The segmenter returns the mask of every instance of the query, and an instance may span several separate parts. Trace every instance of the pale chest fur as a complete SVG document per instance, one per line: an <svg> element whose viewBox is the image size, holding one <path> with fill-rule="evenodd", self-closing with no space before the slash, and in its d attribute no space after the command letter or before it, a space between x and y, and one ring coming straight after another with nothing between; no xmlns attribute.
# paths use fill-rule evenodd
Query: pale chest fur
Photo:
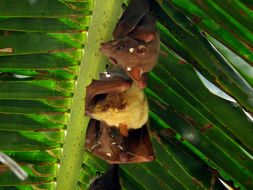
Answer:
<svg viewBox="0 0 253 190"><path fill-rule="evenodd" d="M147 122L148 118L148 105L147 100L143 91L138 88L134 83L131 88L126 91L119 94L115 94L115 96L111 96L98 103L95 107L95 111L92 115L93 118L98 120L102 120L106 122L108 126L114 126L118 127L121 124L127 125L128 130L129 129L136 129L140 128ZM124 108L121 108L111 104L111 102L115 99L120 99L121 105L124 104ZM110 107L105 111L102 109L106 106L104 105L110 105Z"/></svg>

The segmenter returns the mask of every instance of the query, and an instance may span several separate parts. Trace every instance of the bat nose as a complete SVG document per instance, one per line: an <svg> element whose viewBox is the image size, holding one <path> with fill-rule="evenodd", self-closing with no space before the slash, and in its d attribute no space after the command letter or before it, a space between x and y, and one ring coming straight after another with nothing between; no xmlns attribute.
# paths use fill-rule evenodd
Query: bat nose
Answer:
<svg viewBox="0 0 253 190"><path fill-rule="evenodd" d="M101 51L102 53L105 48L105 43L101 43L100 46L100 53Z"/></svg>
<svg viewBox="0 0 253 190"><path fill-rule="evenodd" d="M104 48L105 47L105 43L100 43L100 48L101 46L100 50Z"/></svg>
<svg viewBox="0 0 253 190"><path fill-rule="evenodd" d="M91 112L90 111L86 109L85 112L85 116L90 117L91 116Z"/></svg>

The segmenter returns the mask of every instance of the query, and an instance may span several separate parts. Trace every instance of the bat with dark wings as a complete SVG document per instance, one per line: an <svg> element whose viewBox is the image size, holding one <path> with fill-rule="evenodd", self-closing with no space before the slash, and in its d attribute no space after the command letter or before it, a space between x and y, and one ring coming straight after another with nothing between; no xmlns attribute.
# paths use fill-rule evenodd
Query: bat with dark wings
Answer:
<svg viewBox="0 0 253 190"><path fill-rule="evenodd" d="M102 73L99 80L93 80L91 84L86 88L85 111L85 115L92 118L90 121L86 134L86 139L85 148L100 158L107 161L109 163L125 163L148 162L152 161L154 158L152 145L149 134L148 121L148 107L147 100L142 89L140 89L132 82L120 75L115 73Z"/></svg>
<svg viewBox="0 0 253 190"><path fill-rule="evenodd" d="M119 166L116 164L112 164L105 173L90 184L87 190L120 190L122 189L120 184L119 171Z"/></svg>
<svg viewBox="0 0 253 190"><path fill-rule="evenodd" d="M149 162L155 158L153 152L152 144L150 139L148 121L148 102L142 89L146 87L147 76L149 71L155 66L158 58L160 43L159 35L156 28L156 21L150 13L150 9L148 0L132 0L129 5L125 10L119 20L113 33L114 40L109 42L101 43L101 52L106 55L114 66L113 68L121 68L120 72L102 73L99 80L93 80L91 84L86 88L85 111L85 115L92 118L87 128L85 148L100 158L110 163L126 163Z"/></svg>
<svg viewBox="0 0 253 190"><path fill-rule="evenodd" d="M149 71L152 70L156 63L158 58L160 46L160 40L158 32L156 28L156 22L154 18L150 13L150 10L148 0L132 0L129 5L124 12L117 24L115 29L113 33L114 40L102 43L101 44L101 52L106 55L113 64L119 64L137 85L141 88L145 88L146 86L147 76Z"/></svg>

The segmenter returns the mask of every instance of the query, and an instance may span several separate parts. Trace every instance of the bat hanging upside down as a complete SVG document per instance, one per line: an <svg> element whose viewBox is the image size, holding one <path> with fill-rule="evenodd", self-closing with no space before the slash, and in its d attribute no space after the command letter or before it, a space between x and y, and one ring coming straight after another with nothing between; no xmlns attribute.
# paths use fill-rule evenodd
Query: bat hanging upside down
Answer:
<svg viewBox="0 0 253 190"><path fill-rule="evenodd" d="M101 52L109 57L110 61L114 64L119 64L132 79L140 88L145 88L146 86L147 75L150 70L152 70L156 63L158 58L160 46L160 40L159 35L156 28L156 22L154 18L150 13L150 9L147 0L132 0L129 5L124 12L116 26L116 27L113 33L113 36L115 40L103 43L101 43Z"/></svg>
<svg viewBox="0 0 253 190"><path fill-rule="evenodd" d="M92 118L89 124L87 131L85 148L101 158L111 163L149 162L154 159L152 144L150 140L147 124L148 118L148 106L146 98L143 91L134 84L120 75L113 73L103 73L100 80L93 80L91 84L86 89L86 96L85 115Z"/></svg>
<svg viewBox="0 0 253 190"><path fill-rule="evenodd" d="M149 134L148 121L148 103L142 88L145 88L148 72L153 68L157 61L159 52L160 44L159 34L156 29L156 25L155 20L150 13L149 5L147 0L132 0L121 17L113 33L114 41L101 43L101 52L109 57L110 61L114 64L120 65L123 70L130 76L133 82L116 73L106 73L102 74L100 80L93 80L91 84L86 88L85 111L85 115L91 118L86 134L86 139L85 148L99 157L110 163L124 163L151 162L154 158L152 145Z"/></svg>
<svg viewBox="0 0 253 190"><path fill-rule="evenodd" d="M133 83L123 78L119 75L114 73L110 74L106 73L100 75L102 79L98 80L93 80L91 85L87 86L86 104L85 113L86 116L91 117L97 120L105 122L109 126L115 126L119 128L122 135L124 136L128 136L128 130L141 128L148 120L148 104L144 92ZM109 74L110 78L106 78Z"/></svg>

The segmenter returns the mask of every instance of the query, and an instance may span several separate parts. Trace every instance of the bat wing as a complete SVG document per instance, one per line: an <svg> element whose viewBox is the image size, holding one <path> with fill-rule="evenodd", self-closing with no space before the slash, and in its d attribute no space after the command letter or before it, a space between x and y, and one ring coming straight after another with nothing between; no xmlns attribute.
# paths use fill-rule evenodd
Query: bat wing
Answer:
<svg viewBox="0 0 253 190"><path fill-rule="evenodd" d="M101 74L101 80L93 80L91 84L90 85L86 87L85 109L85 115L87 116L89 115L89 111L93 106L96 102L97 95L100 95L112 93L117 93L122 92L126 90L131 87L131 83L129 81L122 77L116 74L112 74L112 72L109 77L108 76L107 78L105 73L103 74Z"/></svg>
<svg viewBox="0 0 253 190"><path fill-rule="evenodd" d="M114 39L118 39L123 37L125 36L135 29L138 23L141 21L145 14L143 12L142 14L129 16L125 17L119 20L121 21L116 25L115 31L114 29L113 35Z"/></svg>
<svg viewBox="0 0 253 190"><path fill-rule="evenodd" d="M139 23L137 27L128 34L134 39L142 41L147 43L153 41L155 37L156 27L156 21L154 17L149 13L146 13L143 18Z"/></svg>
<svg viewBox="0 0 253 190"><path fill-rule="evenodd" d="M130 4L129 5L124 12L116 26L115 31L114 29L113 35L114 39L118 39L123 37L127 35L136 28L136 27L141 21L149 11L149 5L147 1L148 0L131 0Z"/></svg>
<svg viewBox="0 0 253 190"><path fill-rule="evenodd" d="M121 190L121 187L119 177L119 168L117 164L112 164L108 169L105 174L104 174L100 177L96 179L93 183L90 184L87 190Z"/></svg>
<svg viewBox="0 0 253 190"><path fill-rule="evenodd" d="M153 152L152 144L150 139L149 132L147 125L145 125L141 128L133 130L129 130L129 135L126 137L122 136L118 128L114 127L108 127L105 123L92 119L91 118L86 134L86 141L85 148L100 158L106 161L111 164L122 163L131 163L150 162L155 159Z"/></svg>

